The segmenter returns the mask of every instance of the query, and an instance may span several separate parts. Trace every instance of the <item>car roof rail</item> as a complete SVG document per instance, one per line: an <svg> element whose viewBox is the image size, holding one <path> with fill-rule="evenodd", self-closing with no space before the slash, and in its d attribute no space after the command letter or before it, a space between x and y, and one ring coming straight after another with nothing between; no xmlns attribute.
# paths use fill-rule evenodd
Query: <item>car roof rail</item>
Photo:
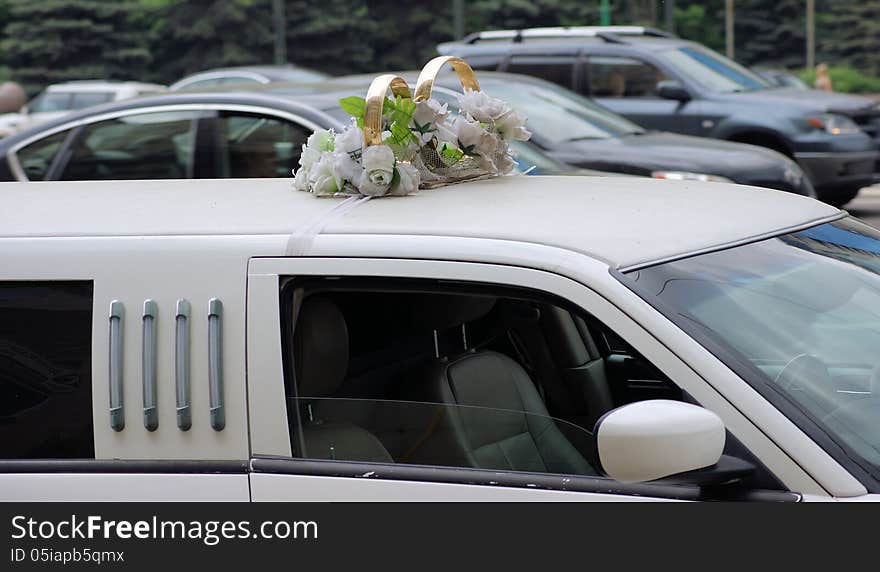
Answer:
<svg viewBox="0 0 880 572"><path fill-rule="evenodd" d="M469 34L461 40L464 44L474 44L483 40L509 40L518 43L531 38L536 39L582 37L597 37L605 39L613 37L617 44L620 36L643 36L673 38L678 37L673 34L652 27L634 26L573 26L571 27L548 27L506 30L491 30Z"/></svg>

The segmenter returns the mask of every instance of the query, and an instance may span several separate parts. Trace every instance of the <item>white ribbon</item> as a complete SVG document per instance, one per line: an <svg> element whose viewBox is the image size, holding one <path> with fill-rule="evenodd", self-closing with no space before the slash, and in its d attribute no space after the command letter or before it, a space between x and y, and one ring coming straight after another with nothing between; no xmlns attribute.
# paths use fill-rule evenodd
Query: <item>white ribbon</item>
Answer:
<svg viewBox="0 0 880 572"><path fill-rule="evenodd" d="M369 200L372 196L350 196L327 211L323 213L312 221L294 231L290 236L287 243L286 252L286 256L303 256L307 254L313 245L315 238L325 227L332 220L344 214L359 205Z"/></svg>

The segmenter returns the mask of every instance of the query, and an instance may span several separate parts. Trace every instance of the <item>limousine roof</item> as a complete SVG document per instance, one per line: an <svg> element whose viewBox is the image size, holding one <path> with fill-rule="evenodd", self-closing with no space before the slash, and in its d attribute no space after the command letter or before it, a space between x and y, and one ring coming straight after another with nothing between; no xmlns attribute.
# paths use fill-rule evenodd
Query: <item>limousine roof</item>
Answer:
<svg viewBox="0 0 880 572"><path fill-rule="evenodd" d="M233 235L248 236L278 235L279 255L284 255L288 236L321 225L323 234L350 234L419 235L485 238L526 242L559 247L593 256L617 268L633 266L784 232L842 216L843 212L813 200L777 191L717 183L679 182L623 177L542 177L510 176L449 186L404 197L371 200L350 209L329 213L342 199L321 199L292 189L291 179L0 183L0 237L38 237Z"/></svg>

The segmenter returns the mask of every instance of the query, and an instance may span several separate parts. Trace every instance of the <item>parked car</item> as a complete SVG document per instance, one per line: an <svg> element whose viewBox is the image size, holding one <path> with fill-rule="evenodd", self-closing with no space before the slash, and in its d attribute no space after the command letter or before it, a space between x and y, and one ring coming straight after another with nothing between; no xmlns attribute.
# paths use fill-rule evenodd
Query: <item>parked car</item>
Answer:
<svg viewBox="0 0 880 572"><path fill-rule="evenodd" d="M235 86L224 92L193 92L169 94L107 105L57 120L43 126L0 141L0 180L97 180L116 179L286 177L297 167L302 144L316 128L343 128L348 118L338 105L339 99L363 87L348 80L341 83L323 83L317 88L311 85L262 86L253 92ZM798 191L797 167L777 156L768 161L762 156L770 154L761 150L746 153L741 159L756 184L767 180L771 186ZM516 148L541 161L521 168L539 167L538 173L554 174L576 172L620 171L619 165L604 170L600 165L613 165L604 161L583 161L575 168L530 143ZM808 183L802 177L803 193L809 193ZM446 88L446 96L454 101L453 91ZM645 170L631 174L651 174ZM620 153L608 148L607 153Z"/></svg>
<svg viewBox="0 0 880 572"><path fill-rule="evenodd" d="M661 178L742 183L815 196L815 190L796 163L776 151L751 145L722 141L713 141L679 134L648 131L569 90L547 81L524 75L495 72L480 72L480 85L487 92L508 102L528 117L533 142L551 156L570 165L600 171ZM341 92L356 93L364 92L372 76L363 75L339 77L314 87L315 92L331 89ZM458 79L452 74L441 75L435 84L438 88L435 96L454 106L461 89ZM417 74L413 72L399 72L408 81L414 81ZM303 93L304 87L290 87L290 94ZM280 85L274 89L280 93L287 88Z"/></svg>
<svg viewBox="0 0 880 572"><path fill-rule="evenodd" d="M877 372L880 337L880 234L836 209L803 197L740 186L621 177L512 177L456 184L408 197L372 200L340 209L341 200L292 191L290 180L127 181L0 184L0 340L0 386L5 423L0 424L0 500L154 501L561 500L748 500L781 502L878 499L880 467Z"/></svg>
<svg viewBox="0 0 880 572"><path fill-rule="evenodd" d="M4 137L62 116L74 111L109 102L122 100L164 91L167 87L156 84L122 81L74 81L50 85L32 100L18 113L4 115L0 122L0 137Z"/></svg>
<svg viewBox="0 0 880 572"><path fill-rule="evenodd" d="M438 45L439 53L465 57L475 68L523 73L547 79L590 97L607 108L647 128L766 146L794 158L809 176L821 199L840 206L855 197L860 189L874 181L878 158L877 146L880 141L880 104L865 97L821 92L774 88L753 72L698 44L639 27L617 28L587 27L497 31L474 34L461 41Z"/></svg>
<svg viewBox="0 0 880 572"><path fill-rule="evenodd" d="M212 69L189 75L168 86L171 91L206 88L234 84L265 84L275 82L314 82L329 77L324 73L293 65L285 65L246 66Z"/></svg>

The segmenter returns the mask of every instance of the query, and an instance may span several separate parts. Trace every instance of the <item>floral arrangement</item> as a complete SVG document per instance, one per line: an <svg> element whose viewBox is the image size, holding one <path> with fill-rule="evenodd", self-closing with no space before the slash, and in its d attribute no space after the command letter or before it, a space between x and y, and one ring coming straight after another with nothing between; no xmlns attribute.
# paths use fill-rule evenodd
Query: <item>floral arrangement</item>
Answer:
<svg viewBox="0 0 880 572"><path fill-rule="evenodd" d="M506 174L516 166L507 143L512 140L528 140L531 134L525 127L526 118L512 109L508 103L476 90L466 89L458 96L459 112L451 112L446 104L432 98L415 101L406 94L384 99L379 127L374 129L381 133L381 143L368 144L364 135L367 103L364 98L350 97L340 100L340 107L352 116L351 124L340 133L329 130L315 131L303 146L298 168L294 173L294 189L310 192L318 196L333 196L340 193L375 197L408 195L421 188L428 188L470 179Z"/></svg>

